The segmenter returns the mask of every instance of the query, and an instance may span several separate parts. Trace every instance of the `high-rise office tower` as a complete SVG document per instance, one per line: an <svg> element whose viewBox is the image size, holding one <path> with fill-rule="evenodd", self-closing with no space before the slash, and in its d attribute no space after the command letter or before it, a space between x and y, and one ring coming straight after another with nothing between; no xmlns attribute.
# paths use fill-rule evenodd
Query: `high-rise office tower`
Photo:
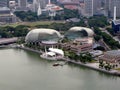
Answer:
<svg viewBox="0 0 120 90"><path fill-rule="evenodd" d="M45 8L45 7L48 2L48 0L38 0L40 1L40 5L42 9Z"/></svg>
<svg viewBox="0 0 120 90"><path fill-rule="evenodd" d="M0 0L0 7L8 7L8 0Z"/></svg>
<svg viewBox="0 0 120 90"><path fill-rule="evenodd" d="M85 16L89 17L95 15L93 14L98 14L100 12L102 5L102 0L84 0L84 4L85 4L84 8L84 12Z"/></svg>
<svg viewBox="0 0 120 90"><path fill-rule="evenodd" d="M84 0L85 7L84 8L85 12L84 15L88 17L93 16L93 0Z"/></svg>
<svg viewBox="0 0 120 90"><path fill-rule="evenodd" d="M109 4L108 9L110 17L113 17L114 15L114 8L116 5L116 13L117 11L116 16L119 17L120 17L120 0L106 0L106 5Z"/></svg>
<svg viewBox="0 0 120 90"><path fill-rule="evenodd" d="M39 17L42 13L41 7L39 2L39 4L37 14Z"/></svg>
<svg viewBox="0 0 120 90"><path fill-rule="evenodd" d="M99 12L101 8L101 0L93 0L93 14L95 14L99 13Z"/></svg>
<svg viewBox="0 0 120 90"><path fill-rule="evenodd" d="M37 12L39 4L39 1L37 0L33 0L33 11L36 12Z"/></svg>
<svg viewBox="0 0 120 90"><path fill-rule="evenodd" d="M26 8L27 6L27 0L18 0L18 6L21 8Z"/></svg>
<svg viewBox="0 0 120 90"><path fill-rule="evenodd" d="M40 4L41 9L44 9L48 1L49 0L33 0L33 11L36 12L37 12L37 11L39 7Z"/></svg>

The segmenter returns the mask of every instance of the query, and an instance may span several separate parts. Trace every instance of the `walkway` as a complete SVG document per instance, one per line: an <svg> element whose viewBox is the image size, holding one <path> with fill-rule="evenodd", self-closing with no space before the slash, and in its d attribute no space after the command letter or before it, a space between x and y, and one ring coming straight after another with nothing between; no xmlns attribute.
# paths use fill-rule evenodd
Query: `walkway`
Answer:
<svg viewBox="0 0 120 90"><path fill-rule="evenodd" d="M18 39L17 37L12 37L14 38L1 38L0 41L0 45L2 45L12 43L16 42Z"/></svg>
<svg viewBox="0 0 120 90"><path fill-rule="evenodd" d="M67 58L63 58L63 60L76 64L86 67L99 71L109 74L113 75L120 76L120 72L119 72L116 70L110 70L110 71L103 69L99 68L99 64L97 63L89 63L85 64L80 62L77 62L73 60L71 60Z"/></svg>

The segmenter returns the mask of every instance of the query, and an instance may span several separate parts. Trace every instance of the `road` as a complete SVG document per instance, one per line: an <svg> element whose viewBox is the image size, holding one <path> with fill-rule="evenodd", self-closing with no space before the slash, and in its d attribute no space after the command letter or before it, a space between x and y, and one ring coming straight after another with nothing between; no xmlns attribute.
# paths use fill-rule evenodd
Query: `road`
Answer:
<svg viewBox="0 0 120 90"><path fill-rule="evenodd" d="M120 45L120 41L117 36L112 36L105 28L101 28L101 31L106 33L111 36L114 40L119 42Z"/></svg>

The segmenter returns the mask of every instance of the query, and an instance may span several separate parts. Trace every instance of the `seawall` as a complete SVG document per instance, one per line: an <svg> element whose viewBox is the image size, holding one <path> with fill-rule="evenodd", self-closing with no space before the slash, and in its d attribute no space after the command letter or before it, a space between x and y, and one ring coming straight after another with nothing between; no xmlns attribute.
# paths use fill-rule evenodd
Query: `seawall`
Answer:
<svg viewBox="0 0 120 90"><path fill-rule="evenodd" d="M20 47L16 47L24 50L25 50L34 52L40 54L42 54L42 51L35 50L30 48L24 47L18 46Z"/></svg>
<svg viewBox="0 0 120 90"><path fill-rule="evenodd" d="M120 76L120 72L116 71L117 70L113 70L107 71L109 70L102 69L88 65L80 62L76 62L72 60L65 58L62 59L62 60L73 63L74 64L80 65L94 70L102 72L108 74L116 76ZM42 54L42 51L34 50L30 48L24 47L17 47L24 50L26 50L31 51L37 53Z"/></svg>

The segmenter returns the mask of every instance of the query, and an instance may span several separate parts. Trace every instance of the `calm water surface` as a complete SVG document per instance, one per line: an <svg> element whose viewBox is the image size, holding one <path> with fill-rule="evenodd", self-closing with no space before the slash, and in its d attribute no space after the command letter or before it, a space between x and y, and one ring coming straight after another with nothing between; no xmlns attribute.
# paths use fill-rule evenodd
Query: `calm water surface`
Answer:
<svg viewBox="0 0 120 90"><path fill-rule="evenodd" d="M35 53L17 49L0 49L0 90L120 90L120 77L116 77L98 72L90 69L74 65L75 64L69 64L62 66L55 67L51 66L56 62L52 61L49 61L41 59L38 54Z"/></svg>

